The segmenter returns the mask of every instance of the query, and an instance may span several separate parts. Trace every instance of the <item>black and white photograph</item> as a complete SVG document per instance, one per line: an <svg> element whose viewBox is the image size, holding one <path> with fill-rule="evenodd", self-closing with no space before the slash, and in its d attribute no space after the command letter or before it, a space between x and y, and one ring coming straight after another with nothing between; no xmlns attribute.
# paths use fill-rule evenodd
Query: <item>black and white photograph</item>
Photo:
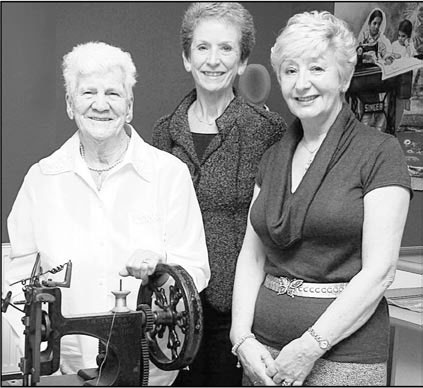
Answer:
<svg viewBox="0 0 423 388"><path fill-rule="evenodd" d="M423 340L423 2L393 1L370 2L286 1L198 2L176 1L1 1L1 6L2 300L2 386L162 386L185 387L302 386L423 386Z"/></svg>

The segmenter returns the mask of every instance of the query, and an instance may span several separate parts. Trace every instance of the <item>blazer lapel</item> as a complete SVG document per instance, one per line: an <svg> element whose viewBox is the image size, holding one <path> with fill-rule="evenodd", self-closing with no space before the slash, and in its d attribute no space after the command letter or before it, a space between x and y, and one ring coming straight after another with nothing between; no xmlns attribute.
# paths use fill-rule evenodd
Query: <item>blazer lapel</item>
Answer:
<svg viewBox="0 0 423 388"><path fill-rule="evenodd" d="M213 139L205 150L202 161L203 162L222 146L222 144L231 133L236 127L236 122L240 111L240 107L242 103L241 98L237 94L236 90L234 90L235 97L230 103L220 117L216 120L216 124L218 128L218 133Z"/></svg>
<svg viewBox="0 0 423 388"><path fill-rule="evenodd" d="M198 167L200 166L200 162L197 155L192 138L189 127L188 116L187 112L190 106L196 98L196 94L195 90L187 95L176 109L171 118L169 125L169 132L174 143L183 149L185 153L191 161L194 164Z"/></svg>

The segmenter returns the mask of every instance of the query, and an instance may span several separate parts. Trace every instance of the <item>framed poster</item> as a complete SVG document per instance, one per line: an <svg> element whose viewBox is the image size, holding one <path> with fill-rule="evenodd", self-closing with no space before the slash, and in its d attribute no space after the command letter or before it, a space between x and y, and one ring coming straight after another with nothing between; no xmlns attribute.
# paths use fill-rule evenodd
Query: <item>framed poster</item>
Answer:
<svg viewBox="0 0 423 388"><path fill-rule="evenodd" d="M402 111L396 111L397 116L394 133L397 137L403 149L412 181L413 190L423 190L423 2L337 2L334 9L336 16L346 21L351 27L357 38L359 45L357 50L359 65L379 66L382 81L403 82L407 77L410 87L406 97L407 101L402 101ZM364 120L369 126L379 127L370 123L378 120L378 109L368 114L364 113ZM374 93L376 101L383 101L380 93ZM400 92L397 98L404 98ZM402 89L400 84L397 89Z"/></svg>

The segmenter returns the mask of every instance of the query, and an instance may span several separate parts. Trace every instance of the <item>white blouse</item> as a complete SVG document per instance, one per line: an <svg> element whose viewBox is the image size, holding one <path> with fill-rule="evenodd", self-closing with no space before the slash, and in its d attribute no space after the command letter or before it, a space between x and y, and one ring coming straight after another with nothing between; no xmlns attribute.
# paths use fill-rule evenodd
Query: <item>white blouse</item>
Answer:
<svg viewBox="0 0 423 388"><path fill-rule="evenodd" d="M62 311L64 315L105 312L114 307L114 297L110 291L119 289L119 281L123 278L123 288L131 291L127 298L128 307L135 310L140 281L132 277L120 278L119 272L136 249L147 249L166 256L168 263L176 263L185 268L192 277L198 290L203 290L208 284L210 273L206 244L201 214L189 172L185 164L175 157L148 145L131 127L131 140L123 162L109 172L99 192L79 151L79 136L76 132L60 149L31 167L25 178L8 219L8 229L11 246L12 265L6 277L10 282L31 275L27 273L19 273L23 268L18 257L36 251L40 252L43 271L71 260L73 265L71 288L62 288ZM62 341L61 372L66 373L76 373L80 368L96 367L97 341L85 336L64 336ZM160 371L150 363L150 385L170 385L177 375L177 371L168 372ZM47 277L63 282L64 272Z"/></svg>

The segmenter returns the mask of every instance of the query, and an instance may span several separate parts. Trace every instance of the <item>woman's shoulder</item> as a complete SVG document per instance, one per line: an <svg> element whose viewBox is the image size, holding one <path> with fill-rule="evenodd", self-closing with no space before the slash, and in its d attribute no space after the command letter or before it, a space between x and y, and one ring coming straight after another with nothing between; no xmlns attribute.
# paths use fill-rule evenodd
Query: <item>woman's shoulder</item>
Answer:
<svg viewBox="0 0 423 388"><path fill-rule="evenodd" d="M353 153L360 157L360 160L364 163L381 158L386 159L394 156L395 154L399 159L403 153L400 143L394 135L382 132L372 127L370 127L360 123L361 124L356 136L355 136L350 148Z"/></svg>
<svg viewBox="0 0 423 388"><path fill-rule="evenodd" d="M261 159L261 164L273 164L282 154L281 148L283 140L283 138L280 138L268 148L267 149L263 154L262 158Z"/></svg>
<svg viewBox="0 0 423 388"><path fill-rule="evenodd" d="M172 175L176 171L185 170L185 163L175 156L170 153L163 150L155 146L143 141L142 148L143 151L146 156L144 160L145 164L149 164L158 170L168 171Z"/></svg>
<svg viewBox="0 0 423 388"><path fill-rule="evenodd" d="M172 120L174 119L177 121L183 120L183 116L186 115L188 108L194 100L196 95L195 89L190 91L187 95L186 94L171 113L166 114L160 117L155 123L152 130L167 128Z"/></svg>
<svg viewBox="0 0 423 388"><path fill-rule="evenodd" d="M156 121L153 126L153 130L160 130L167 127L168 126L172 116L172 114L167 114L161 117L157 120Z"/></svg>
<svg viewBox="0 0 423 388"><path fill-rule="evenodd" d="M50 175L58 174L67 171L71 171L73 167L75 158L75 154L79 149L80 139L76 131L61 147L55 150L49 155L43 158L37 163L36 163L43 174Z"/></svg>
<svg viewBox="0 0 423 388"><path fill-rule="evenodd" d="M286 121L284 119L279 113L268 110L263 107L252 104L242 99L241 112L238 117L238 123L248 132L252 132L261 135L273 134L275 132L280 134L280 136L286 131L287 127Z"/></svg>
<svg viewBox="0 0 423 388"><path fill-rule="evenodd" d="M360 122L359 124L358 133L359 137L358 135L355 140L363 144L367 144L371 147L377 147L381 144L387 141L389 142L398 141L394 135L383 132L373 127L368 126Z"/></svg>
<svg viewBox="0 0 423 388"><path fill-rule="evenodd" d="M241 104L242 108L245 112L244 116L254 117L258 119L267 121L272 124L276 124L285 123L285 122L281 115L277 112L272 111L267 109L263 106L256 105L249 102L242 98L241 99L242 103Z"/></svg>

